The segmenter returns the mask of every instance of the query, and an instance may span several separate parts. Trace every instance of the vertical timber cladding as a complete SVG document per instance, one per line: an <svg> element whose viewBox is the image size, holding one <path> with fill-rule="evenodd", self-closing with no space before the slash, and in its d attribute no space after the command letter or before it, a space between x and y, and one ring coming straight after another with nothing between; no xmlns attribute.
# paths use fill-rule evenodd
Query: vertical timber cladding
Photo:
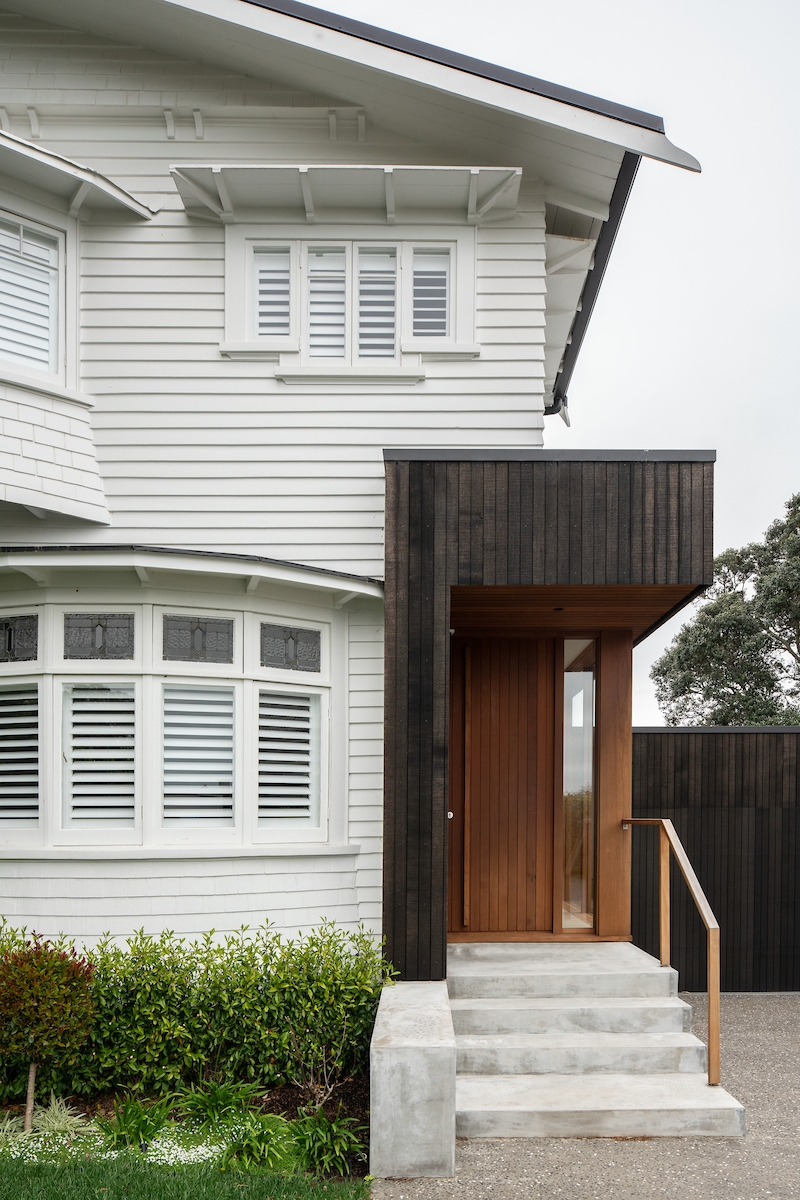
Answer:
<svg viewBox="0 0 800 1200"><path fill-rule="evenodd" d="M384 930L388 955L405 979L442 979L446 975L447 807L450 588L454 585L707 585L712 579L712 515L713 451L683 451L391 450L386 452L386 569Z"/></svg>
<svg viewBox="0 0 800 1200"><path fill-rule="evenodd" d="M660 816L672 819L719 922L721 933L721 985L725 991L800 991L800 727L707 727L635 729L633 736L633 815L641 817ZM673 965L679 970L681 989L698 992L706 989L706 934L678 871L672 868L671 892ZM658 858L655 832L645 828L634 829L633 864L633 942L652 953L658 946Z"/></svg>

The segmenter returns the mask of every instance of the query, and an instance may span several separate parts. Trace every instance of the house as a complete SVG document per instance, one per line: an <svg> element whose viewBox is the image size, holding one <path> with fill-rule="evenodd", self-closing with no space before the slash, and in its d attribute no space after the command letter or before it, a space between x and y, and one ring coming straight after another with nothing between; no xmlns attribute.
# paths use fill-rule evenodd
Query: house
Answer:
<svg viewBox="0 0 800 1200"><path fill-rule="evenodd" d="M0 264L4 318L0 332L0 771L0 911L14 923L88 940L141 927L190 935L270 921L290 932L328 918L381 931L404 980L441 981L449 942L624 942L630 938L630 675L632 646L711 582L712 452L557 452L544 449L545 420L567 415L567 388L641 157L696 171L697 161L668 141L660 118L286 0L5 0L0 81Z"/></svg>

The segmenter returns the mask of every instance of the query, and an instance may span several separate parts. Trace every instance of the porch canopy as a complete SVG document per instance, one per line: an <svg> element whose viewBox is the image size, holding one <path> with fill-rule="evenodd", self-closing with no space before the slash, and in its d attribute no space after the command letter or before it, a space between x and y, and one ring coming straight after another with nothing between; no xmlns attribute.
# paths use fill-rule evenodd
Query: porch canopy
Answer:
<svg viewBox="0 0 800 1200"><path fill-rule="evenodd" d="M486 630L561 635L598 628L612 638L639 641L702 592L713 581L712 519L713 451L401 450L386 450L386 705L384 923L388 955L406 979L442 979L446 973L447 842L450 634L477 636ZM617 803L624 802L625 779L630 780L630 719L626 739L618 739L617 763L606 762L605 779L616 772Z"/></svg>

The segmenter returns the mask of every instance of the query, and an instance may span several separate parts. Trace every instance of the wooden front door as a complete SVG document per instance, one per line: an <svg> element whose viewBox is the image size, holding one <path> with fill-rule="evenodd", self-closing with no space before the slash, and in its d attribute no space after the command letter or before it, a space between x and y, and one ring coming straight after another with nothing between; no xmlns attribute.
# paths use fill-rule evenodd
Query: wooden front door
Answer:
<svg viewBox="0 0 800 1200"><path fill-rule="evenodd" d="M498 938L553 930L553 868L556 647L553 638L488 638L454 638L451 657L450 810L448 929L453 936L496 934Z"/></svg>

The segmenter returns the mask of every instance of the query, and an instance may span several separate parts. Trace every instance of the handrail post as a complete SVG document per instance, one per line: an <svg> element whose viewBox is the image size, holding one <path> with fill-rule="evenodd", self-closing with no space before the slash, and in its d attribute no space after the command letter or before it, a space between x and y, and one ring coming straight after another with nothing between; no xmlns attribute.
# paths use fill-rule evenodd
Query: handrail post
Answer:
<svg viewBox="0 0 800 1200"><path fill-rule="evenodd" d="M663 825L659 825L660 875L660 952L661 966L670 967L671 936L670 921L670 870L671 848L667 833Z"/></svg>
<svg viewBox="0 0 800 1200"><path fill-rule="evenodd" d="M710 1085L719 1085L720 1081L720 932L718 927L708 929L708 961L707 966L708 988L708 1078Z"/></svg>

